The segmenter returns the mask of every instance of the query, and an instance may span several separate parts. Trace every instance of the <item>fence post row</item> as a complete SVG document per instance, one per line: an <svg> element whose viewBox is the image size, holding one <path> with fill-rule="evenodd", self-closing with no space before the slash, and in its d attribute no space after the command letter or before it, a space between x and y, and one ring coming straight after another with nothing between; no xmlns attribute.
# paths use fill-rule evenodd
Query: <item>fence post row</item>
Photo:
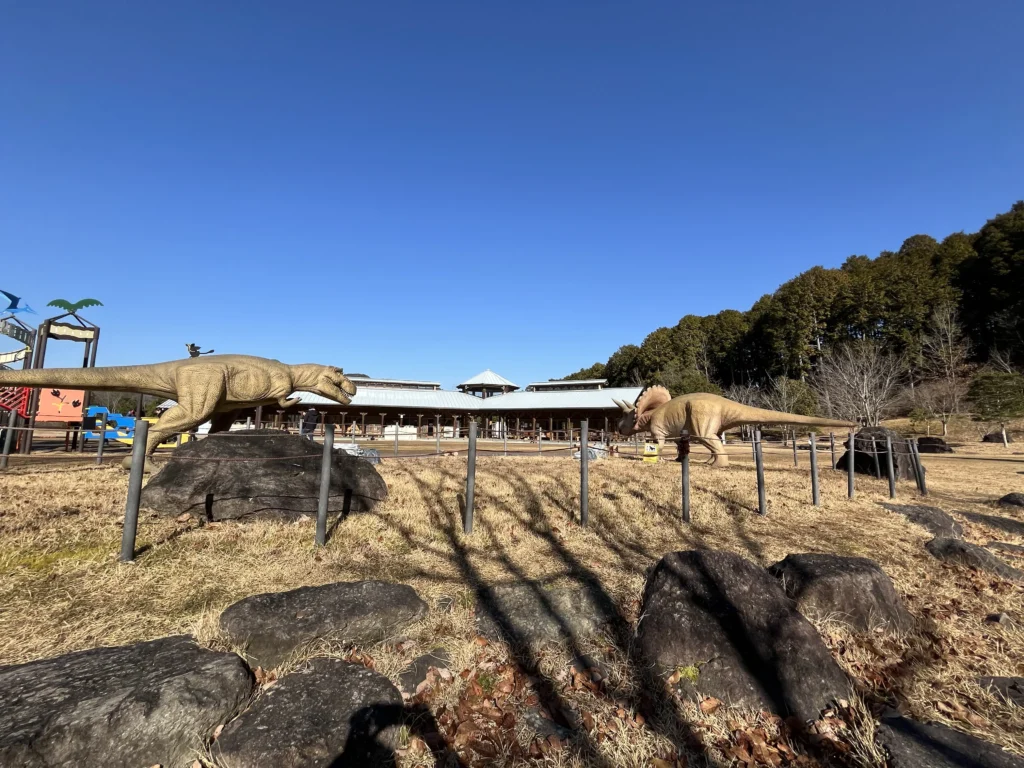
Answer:
<svg viewBox="0 0 1024 768"><path fill-rule="evenodd" d="M468 534L472 533L474 508L475 475L476 455L477 425L475 420L471 420L469 424L469 439L464 520L464 532Z"/></svg>
<svg viewBox="0 0 1024 768"><path fill-rule="evenodd" d="M812 432L809 439L810 455L810 466L812 486L812 498L813 506L820 507L820 494L817 457L816 438L816 433Z"/></svg>
<svg viewBox="0 0 1024 768"><path fill-rule="evenodd" d="M335 431L335 424L325 424L324 441L322 455L315 539L316 546L325 546L326 542L327 521L330 489L334 437Z"/></svg>
<svg viewBox="0 0 1024 768"><path fill-rule="evenodd" d="M848 498L853 499L855 495L855 433L851 430L848 437L848 446L849 446L847 458L848 484Z"/></svg>
<svg viewBox="0 0 1024 768"><path fill-rule="evenodd" d="M765 517L767 511L766 506L766 497L763 458L760 429L755 429L755 459L757 479L758 495L758 514Z"/></svg>
<svg viewBox="0 0 1024 768"><path fill-rule="evenodd" d="M589 452L588 445L589 438L588 429L588 420L584 418L581 422L581 437L580 448L581 456L580 460L581 472L581 524L584 528L588 525L589 515L589 498L588 487L589 468L588 457Z"/></svg>
<svg viewBox="0 0 1024 768"><path fill-rule="evenodd" d="M678 445L681 467L682 497L682 521L685 523L691 523L690 499L689 464L690 444L688 432L684 430L681 434Z"/></svg>
<svg viewBox="0 0 1024 768"><path fill-rule="evenodd" d="M889 489L889 495L890 499L896 499L896 488L893 455L893 448L891 436L887 434L886 439L887 474Z"/></svg>
<svg viewBox="0 0 1024 768"><path fill-rule="evenodd" d="M120 558L121 562L131 562L134 558L139 509L146 456L146 446L148 434L149 423L141 418L136 421L133 437L132 456L125 516L123 528Z"/></svg>

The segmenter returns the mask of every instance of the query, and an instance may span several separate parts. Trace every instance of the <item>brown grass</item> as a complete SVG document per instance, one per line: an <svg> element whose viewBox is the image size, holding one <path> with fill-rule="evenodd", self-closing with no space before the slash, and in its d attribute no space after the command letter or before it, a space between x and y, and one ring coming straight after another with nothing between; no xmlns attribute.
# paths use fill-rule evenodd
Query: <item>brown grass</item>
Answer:
<svg viewBox="0 0 1024 768"><path fill-rule="evenodd" d="M846 500L844 475L822 468L823 508L812 508L804 452L795 471L786 452L768 454L769 516L756 516L756 489L749 459L738 449L734 468L719 471L696 464L692 472L693 525L680 523L678 464L609 460L591 464L591 526L584 531L574 520L579 494L578 464L569 460L489 457L478 462L476 532L462 535L458 496L463 490L465 461L458 457L382 463L391 498L375 512L341 521L324 550L313 549L313 521L198 525L142 515L136 564L116 563L127 476L118 468L21 466L0 477L0 663L16 663L86 648L192 631L205 643L220 646L215 620L225 606L247 595L343 580L380 579L411 584L433 607L427 618L398 637L366 649L377 669L393 678L418 654L442 645L454 657L453 671L470 670L468 681L458 677L429 703L436 717L450 711L482 675L502 675L522 655L497 644L476 644L471 609L482 586L531 578L552 586L597 581L630 621L635 620L646 569L668 551L693 548L729 548L765 566L795 552L826 552L874 558L891 575L918 623L907 637L858 636L830 623L818 624L824 639L856 683L864 705L852 701L850 710L896 703L917 718L944 722L1024 754L1024 715L976 686L977 675L1024 675L1024 632L985 624L985 615L999 610L1024 616L1024 590L1001 580L934 560L923 548L930 534L878 505L887 498L885 482L858 477L858 498ZM610 638L584 650L609 658L610 683L602 696L566 683L568 649L550 649L537 658L531 686L553 690L566 706L603 724L615 719L629 725L582 735L544 758L554 765L651 765L652 759L689 753L690 765L730 765L729 750L752 728L776 740L786 725L759 713L720 710L706 715L690 703L665 702L654 720L638 726L631 718L650 683L629 665L630 649L623 638ZM992 539L1024 544L1024 540L954 514L961 509L993 515L992 500L1010 491L1024 491L1024 463L984 460L1012 458L999 446L974 446L975 460L926 457L932 502L959 517L968 540L983 544ZM847 765L878 765L870 745L871 717L840 733ZM424 756L412 748L401 758L405 765L426 764ZM518 762L509 745L490 762ZM918 494L903 482L899 500L912 504ZM436 607L441 597L456 598L451 613ZM830 754L794 741L796 753Z"/></svg>

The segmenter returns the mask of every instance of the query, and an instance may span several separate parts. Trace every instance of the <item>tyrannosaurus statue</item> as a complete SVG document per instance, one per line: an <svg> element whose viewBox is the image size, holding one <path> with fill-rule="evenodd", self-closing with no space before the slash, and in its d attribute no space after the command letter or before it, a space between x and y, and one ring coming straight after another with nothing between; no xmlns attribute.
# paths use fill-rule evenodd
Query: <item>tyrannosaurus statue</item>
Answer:
<svg viewBox="0 0 1024 768"><path fill-rule="evenodd" d="M276 360L244 355L215 355L146 365L85 368L65 368L0 371L0 386L20 386L142 393L175 400L177 404L161 415L148 435L146 453L151 455L158 444L174 434L191 430L208 420L212 422L210 432L227 431L232 424L234 412L243 408L276 404L283 408L298 404L300 399L288 397L295 391L312 392L347 405L356 393L356 386L336 367L313 364L287 365Z"/></svg>
<svg viewBox="0 0 1024 768"><path fill-rule="evenodd" d="M719 436L723 432L743 425L770 424L852 427L857 425L851 422L804 416L743 405L723 397L708 393L695 393L672 398L666 387L654 386L643 389L633 405L617 400L613 400L623 412L618 424L618 431L626 436L647 430L662 448L666 440L679 437L682 430L688 431L691 438L705 445L712 452L712 464L721 467L728 466L728 456Z"/></svg>

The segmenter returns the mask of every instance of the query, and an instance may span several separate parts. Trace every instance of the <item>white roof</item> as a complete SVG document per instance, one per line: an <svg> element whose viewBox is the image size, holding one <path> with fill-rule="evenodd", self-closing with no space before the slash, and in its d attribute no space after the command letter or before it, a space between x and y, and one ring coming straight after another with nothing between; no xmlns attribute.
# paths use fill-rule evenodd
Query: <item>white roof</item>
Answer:
<svg viewBox="0 0 1024 768"><path fill-rule="evenodd" d="M440 388L440 382L412 380L380 378L364 376L351 376L350 379L359 386L370 386L370 384L361 384L362 382L377 383L384 383L396 385L406 384L423 386L428 385L436 388Z"/></svg>
<svg viewBox="0 0 1024 768"><path fill-rule="evenodd" d="M446 390L427 390L388 388L376 388L357 385L357 392L348 408L355 410L361 407L421 409L425 413L438 409L447 410L473 411L477 409L482 401L480 398L461 392ZM298 392L291 396L300 398L302 404L321 405L338 405L333 400L312 393Z"/></svg>
<svg viewBox="0 0 1024 768"><path fill-rule="evenodd" d="M484 386L511 387L517 389L517 385L488 369L458 385L458 388L474 386Z"/></svg>
<svg viewBox="0 0 1024 768"><path fill-rule="evenodd" d="M597 379L573 380L555 380L529 383L528 387L536 388L571 385L607 385L607 379L599 378Z"/></svg>
<svg viewBox="0 0 1024 768"><path fill-rule="evenodd" d="M489 411L542 410L607 409L616 408L612 398L633 403L642 391L643 387L629 387L582 390L530 391L514 392L479 400L478 410Z"/></svg>

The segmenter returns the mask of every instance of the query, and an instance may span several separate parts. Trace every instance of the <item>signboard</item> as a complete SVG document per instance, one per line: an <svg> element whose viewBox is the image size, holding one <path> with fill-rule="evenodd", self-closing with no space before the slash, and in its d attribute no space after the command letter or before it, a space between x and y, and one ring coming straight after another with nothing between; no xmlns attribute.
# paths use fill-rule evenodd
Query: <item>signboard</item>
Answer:
<svg viewBox="0 0 1024 768"><path fill-rule="evenodd" d="M0 353L0 365L5 366L25 359L31 351L29 347L24 347L23 349L12 352L4 353Z"/></svg>
<svg viewBox="0 0 1024 768"><path fill-rule="evenodd" d="M49 325L48 337L60 340L81 341L89 341L95 338L96 332L95 328L86 327L62 323L52 322Z"/></svg>
<svg viewBox="0 0 1024 768"><path fill-rule="evenodd" d="M19 325L5 320L0 321L0 334L6 335L13 338L29 347L34 345L35 332L33 330L24 328Z"/></svg>
<svg viewBox="0 0 1024 768"><path fill-rule="evenodd" d="M644 447L644 453L642 461L647 463L658 462L660 459L660 449L658 444L647 442Z"/></svg>
<svg viewBox="0 0 1024 768"><path fill-rule="evenodd" d="M85 400L85 390L41 389L39 396L39 403L36 416L37 421L52 421L77 422L82 420L82 406Z"/></svg>

